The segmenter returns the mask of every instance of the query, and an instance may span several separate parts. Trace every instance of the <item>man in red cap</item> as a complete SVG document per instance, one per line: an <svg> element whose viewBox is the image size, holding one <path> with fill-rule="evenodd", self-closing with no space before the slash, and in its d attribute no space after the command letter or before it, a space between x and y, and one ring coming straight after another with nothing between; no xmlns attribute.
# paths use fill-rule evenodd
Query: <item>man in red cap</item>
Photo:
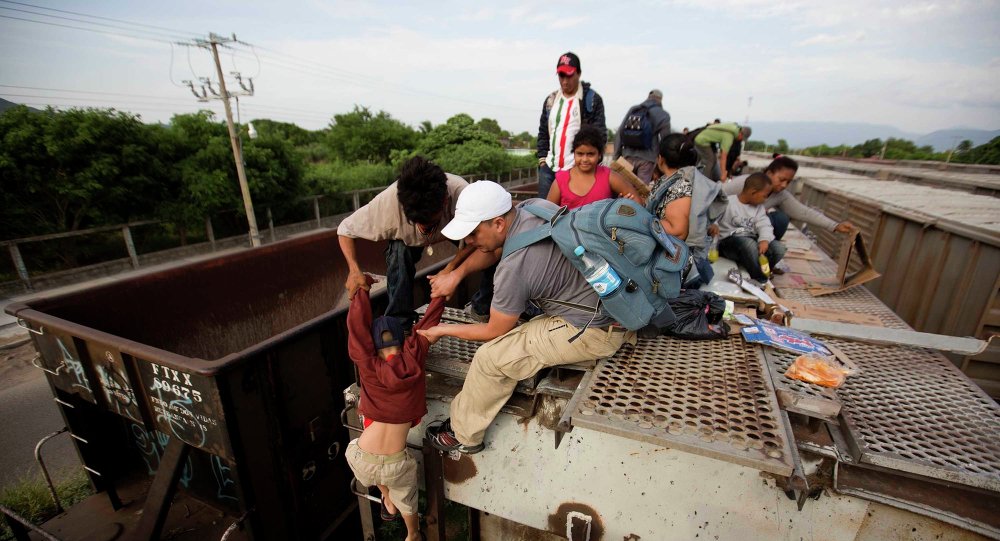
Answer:
<svg viewBox="0 0 1000 541"><path fill-rule="evenodd" d="M546 198L557 171L570 170L574 164L574 156L572 146L573 139L583 124L588 124L598 129L602 135L602 147L606 143L607 133L603 101L599 94L591 88L590 83L581 81L582 68L578 56L571 52L566 52L558 58L556 71L559 79L560 88L547 96L543 104L538 134L537 153L539 166L538 181L540 198Z"/></svg>

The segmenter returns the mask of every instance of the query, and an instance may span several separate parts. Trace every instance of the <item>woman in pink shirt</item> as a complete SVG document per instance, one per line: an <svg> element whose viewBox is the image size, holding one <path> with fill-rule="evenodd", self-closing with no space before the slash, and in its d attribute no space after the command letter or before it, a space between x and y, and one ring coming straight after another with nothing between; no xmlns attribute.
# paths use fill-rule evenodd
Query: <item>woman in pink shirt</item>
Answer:
<svg viewBox="0 0 1000 541"><path fill-rule="evenodd" d="M573 139L574 165L571 169L556 173L555 180L547 196L547 200L570 209L580 207L593 202L618 196L628 197L641 202L637 193L631 184L619 175L599 163L603 158L603 150L601 146L601 133L593 126L583 126Z"/></svg>

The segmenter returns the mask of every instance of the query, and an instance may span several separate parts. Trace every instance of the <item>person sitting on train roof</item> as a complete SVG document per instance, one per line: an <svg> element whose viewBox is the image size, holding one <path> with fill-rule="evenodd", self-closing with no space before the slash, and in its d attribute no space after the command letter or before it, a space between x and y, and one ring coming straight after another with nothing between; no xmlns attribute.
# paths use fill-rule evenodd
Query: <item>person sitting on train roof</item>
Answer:
<svg viewBox="0 0 1000 541"><path fill-rule="evenodd" d="M450 405L451 418L438 427L428 427L431 444L439 450L475 453L483 451L486 430L513 393L518 381L533 376L545 367L594 361L614 355L624 342L635 343L635 333L619 326L607 315L573 309L571 305L596 306L599 299L596 292L551 239L544 239L511 254L498 263L495 278L495 291L488 324L440 325L417 332L433 340L445 336L484 342L475 353L462 388ZM540 199L530 199L515 207L509 193L496 183L482 180L469 186L459 197L455 218L442 232L451 239L464 239L467 244L499 259L505 243L517 234L538 228L544 221L522 207L529 204L556 210L556 204ZM519 317L531 302L545 313L515 328Z"/></svg>
<svg viewBox="0 0 1000 541"><path fill-rule="evenodd" d="M764 173L754 173L747 178L742 191L735 197L730 197L725 211L717 223L709 227L709 234L720 237L719 248L720 255L731 259L747 270L751 278L761 283L767 282L769 278L762 268L759 258L764 254L772 268L781 260L786 250L780 242L775 240L771 224L762 205L772 191L769 178Z"/></svg>
<svg viewBox="0 0 1000 541"><path fill-rule="evenodd" d="M684 134L670 134L661 141L657 158L657 169L663 173L651 186L651 192L645 205L647 210L659 219L666 232L685 241L690 248L691 260L689 268L684 272L684 288L696 288L710 281L713 276L713 270L707 258L708 237L707 229L710 223L719 217L725 209L726 196L722 194L719 183L707 178L695 167L698 155L691 141Z"/></svg>
<svg viewBox="0 0 1000 541"><path fill-rule="evenodd" d="M551 187L546 199L560 206L565 206L572 209L597 201L620 196L639 201L640 197L633 186L616 172L601 164L603 157L602 137L599 131L591 126L583 126L573 139L574 166L570 169L555 173L555 182Z"/></svg>
<svg viewBox="0 0 1000 541"><path fill-rule="evenodd" d="M797 220L830 231L845 233L850 232L855 226L849 221L836 222L819 211L807 206L796 199L791 192L786 190L794 178L799 166L797 162L791 158L774 153L774 158L764 171L771 182L771 194L763 203L764 208L770 211L768 215L772 224L775 240L781 240L786 231L791 220ZM723 190L728 195L735 195L741 192L749 175L743 175L723 184Z"/></svg>
<svg viewBox="0 0 1000 541"><path fill-rule="evenodd" d="M417 265L425 249L432 256L431 245L445 240L439 230L454 217L457 197L469 184L459 176L445 173L439 166L420 156L416 156L404 163L397 181L391 184L367 204L342 221L337 230L339 243L349 270L345 285L350 299L358 289L369 289L357 259L354 239L360 238L372 241L388 240L389 244L385 252L388 298L385 314L400 319L407 328L416 320L413 297L413 283ZM476 314L488 314L492 293L492 272L483 272L480 290L474 295L470 307ZM474 252L471 248L463 248L453 260L455 265ZM445 274L454 268L450 265L441 272Z"/></svg>
<svg viewBox="0 0 1000 541"><path fill-rule="evenodd" d="M425 360L432 341L417 333L405 338L401 321L393 316L380 316L373 321L368 289L374 281L370 275L364 275L366 288L358 287L352 298L347 320L349 356L358 368L360 393L358 408L364 429L360 437L349 442L345 456L358 481L366 488L376 484L381 492L382 520L394 520L401 513L407 529L407 541L415 541L420 538L417 510L417 467L415 459L406 451L406 437L411 427L418 425L427 411L426 401ZM424 316L413 328L418 331L438 324L444 309L444 297L432 299Z"/></svg>

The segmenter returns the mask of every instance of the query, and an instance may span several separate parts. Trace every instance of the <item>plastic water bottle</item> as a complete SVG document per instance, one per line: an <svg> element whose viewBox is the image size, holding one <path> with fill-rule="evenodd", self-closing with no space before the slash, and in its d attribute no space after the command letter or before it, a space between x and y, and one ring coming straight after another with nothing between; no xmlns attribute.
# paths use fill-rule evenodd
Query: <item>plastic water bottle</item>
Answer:
<svg viewBox="0 0 1000 541"><path fill-rule="evenodd" d="M573 253L580 258L584 266L584 276L601 298L612 294L620 287L622 282L620 277L604 258L598 255L587 253L583 246L577 246Z"/></svg>
<svg viewBox="0 0 1000 541"><path fill-rule="evenodd" d="M718 248L719 240L719 236L713 237L707 254L707 258L710 263L713 263L717 261L719 257L719 252Z"/></svg>

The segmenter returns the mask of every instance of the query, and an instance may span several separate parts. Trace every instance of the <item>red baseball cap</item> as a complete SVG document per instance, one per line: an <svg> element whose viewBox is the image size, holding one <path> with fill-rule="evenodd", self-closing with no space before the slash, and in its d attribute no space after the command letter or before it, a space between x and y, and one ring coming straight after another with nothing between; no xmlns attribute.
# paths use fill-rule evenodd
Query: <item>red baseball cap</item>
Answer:
<svg viewBox="0 0 1000 541"><path fill-rule="evenodd" d="M561 73L569 75L573 75L580 71L582 71L579 59L577 55L571 52L567 52L561 55L557 63L557 73Z"/></svg>

